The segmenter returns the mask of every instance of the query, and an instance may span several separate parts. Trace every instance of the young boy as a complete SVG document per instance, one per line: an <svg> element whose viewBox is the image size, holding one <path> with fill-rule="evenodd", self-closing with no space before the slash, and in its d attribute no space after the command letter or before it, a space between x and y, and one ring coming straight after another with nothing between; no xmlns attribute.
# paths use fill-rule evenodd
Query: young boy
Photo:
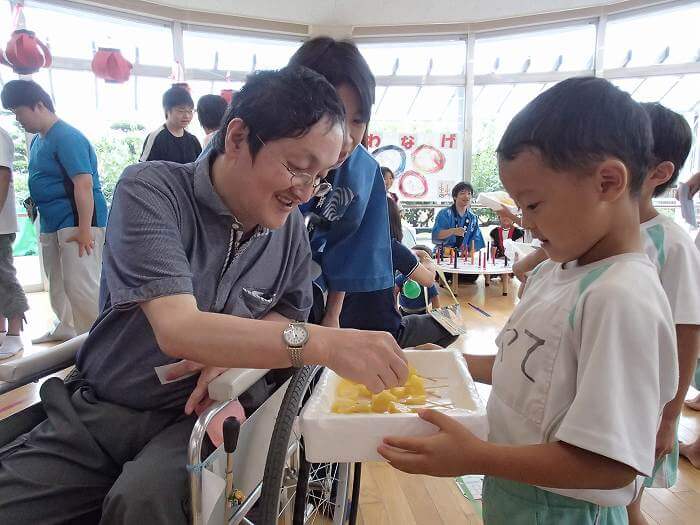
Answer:
<svg viewBox="0 0 700 525"><path fill-rule="evenodd" d="M202 147L196 137L185 130L193 118L194 103L189 92L181 87L173 86L164 93L162 101L166 122L156 130L150 133L145 141L140 159L140 162L160 160L169 161L183 164L194 162L202 151Z"/></svg>
<svg viewBox="0 0 700 525"><path fill-rule="evenodd" d="M487 406L490 431L488 442L482 441L445 414L425 409L420 416L438 427L439 433L426 437L385 439L379 450L395 467L410 472L447 476L474 473L485 474L483 501L485 525L538 523L615 524L627 522L625 506L635 499L641 479L652 472L656 433L664 405L676 395L678 375L671 310L652 263L641 251L638 199L651 159L652 138L649 120L641 106L603 78L582 77L565 80L538 96L511 121L498 146L499 170L505 188L523 211L523 227L533 230L550 259L532 272L524 295L497 339L499 350L497 356L466 356L474 379L494 385Z"/></svg>
<svg viewBox="0 0 700 525"><path fill-rule="evenodd" d="M427 287L427 300L431 305L432 309L440 308L440 302L438 288L433 282L429 287L420 286L420 296L413 298L407 297L403 292L403 287L408 279L403 273L397 273L395 280L395 285L398 290L398 296L399 312L404 316L414 314L427 314L426 292ZM413 253L418 257L421 263L429 262L432 258L431 250L427 246L419 245L415 245L412 249Z"/></svg>
<svg viewBox="0 0 700 525"><path fill-rule="evenodd" d="M700 340L700 256L690 236L671 219L659 213L653 206L652 198L662 194L675 183L692 146L692 133L689 125L682 116L657 103L648 103L643 106L650 118L653 131L654 144L652 169L642 185L639 205L642 237L645 252L656 267L664 290L669 300L674 321L678 347L679 385L674 399L665 406L657 434L655 456L656 462L652 476L645 480L644 487L656 487L669 488L676 483L679 453L677 434L677 426L685 397L693 376ZM628 508L629 521L631 525L643 525L648 524L641 511L642 493Z"/></svg>

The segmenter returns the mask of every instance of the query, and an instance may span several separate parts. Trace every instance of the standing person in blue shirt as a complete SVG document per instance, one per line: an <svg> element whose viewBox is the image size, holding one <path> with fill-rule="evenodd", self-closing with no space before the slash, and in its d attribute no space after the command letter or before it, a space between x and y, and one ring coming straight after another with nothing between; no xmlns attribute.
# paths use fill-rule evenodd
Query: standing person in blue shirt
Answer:
<svg viewBox="0 0 700 525"><path fill-rule="evenodd" d="M476 251L486 247L479 226L477 216L469 209L474 191L470 183L460 182L452 188L453 205L440 211L437 216L432 231L432 242L437 246L448 247L462 249L470 249L473 243ZM474 283L479 275L463 275L464 280Z"/></svg>
<svg viewBox="0 0 700 525"><path fill-rule="evenodd" d="M36 82L25 80L13 80L4 85L1 97L3 106L12 111L25 131L37 134L31 142L29 157L29 192L39 211L41 231L40 239L43 261L49 284L50 302L59 322L55 328L33 342L42 342L67 339L89 330L98 315L98 299L102 252L107 215L107 205L101 189L95 152L87 138L78 130L57 117L51 98Z"/></svg>
<svg viewBox="0 0 700 525"><path fill-rule="evenodd" d="M335 88L345 107L346 117L346 139L335 168L330 171L327 179L333 186L332 192L323 198L314 199L301 208L304 213L312 216L311 244L314 261L320 266L321 276L316 280L314 308L310 319L325 326L338 327L345 294L349 293L393 289L393 270L385 186L379 164L360 143L367 129L375 94L375 80L368 65L354 44L325 37L318 37L305 43L290 59L290 65L307 67L324 76ZM324 313L321 293L328 294Z"/></svg>

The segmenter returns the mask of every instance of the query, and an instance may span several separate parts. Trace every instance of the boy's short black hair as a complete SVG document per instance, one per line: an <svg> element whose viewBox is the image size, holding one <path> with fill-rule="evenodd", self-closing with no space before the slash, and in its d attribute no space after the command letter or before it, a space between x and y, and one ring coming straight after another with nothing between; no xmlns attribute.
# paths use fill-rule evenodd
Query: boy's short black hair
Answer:
<svg viewBox="0 0 700 525"><path fill-rule="evenodd" d="M613 157L623 162L628 169L630 193L634 196L638 195L651 161L653 140L649 119L642 107L628 94L602 78L592 77L577 77L562 81L535 98L511 120L497 148L499 160L512 160L525 149L535 148L551 168L557 170L585 168L608 157Z"/></svg>
<svg viewBox="0 0 700 525"><path fill-rule="evenodd" d="M380 168L382 175L383 178L387 176L387 174L391 175L392 178L395 178L395 175L393 171L389 168L385 166L381 166Z"/></svg>
<svg viewBox="0 0 700 525"><path fill-rule="evenodd" d="M322 36L307 41L294 53L289 62L289 66L305 66L321 74L335 87L347 84L355 88L360 100L360 110L363 122L368 123L370 119L372 107L375 100L375 92L376 84L375 79L366 61L354 43L346 40L338 41L330 37Z"/></svg>
<svg viewBox="0 0 700 525"><path fill-rule="evenodd" d="M162 102L163 108L166 113L174 108L178 106L186 106L194 109L194 103L190 94L185 88L174 86L166 90L163 95Z"/></svg>
<svg viewBox="0 0 700 525"><path fill-rule="evenodd" d="M277 71L259 71L251 74L228 108L219 132L213 138L213 146L218 153L224 153L227 126L235 118L240 118L247 126L249 131L248 142L253 160L262 146L261 140L267 142L283 138L293 138L302 137L320 120L327 116L332 126L338 124L344 128L345 116L344 107L333 86L321 75L307 68L289 66Z"/></svg>
<svg viewBox="0 0 700 525"><path fill-rule="evenodd" d="M205 129L218 129L218 128L225 113L228 105L225 99L219 95L208 94L199 98L197 105L197 115L201 126Z"/></svg>
<svg viewBox="0 0 700 525"><path fill-rule="evenodd" d="M0 99L4 108L10 110L23 106L34 108L40 101L51 113L55 113L54 104L49 95L40 85L32 80L11 80L5 84L0 95Z"/></svg>
<svg viewBox="0 0 700 525"><path fill-rule="evenodd" d="M673 163L675 168L672 177L665 183L656 187L653 194L654 198L664 193L668 187L675 185L680 171L688 157L692 144L692 130L684 117L655 101L654 103L643 103L642 106L650 118L654 142L653 151L653 164L669 161Z"/></svg>
<svg viewBox="0 0 700 525"><path fill-rule="evenodd" d="M466 190L472 195L474 195L474 189L472 185L468 183L464 182L458 182L453 188L451 194L453 199L457 198L458 194Z"/></svg>

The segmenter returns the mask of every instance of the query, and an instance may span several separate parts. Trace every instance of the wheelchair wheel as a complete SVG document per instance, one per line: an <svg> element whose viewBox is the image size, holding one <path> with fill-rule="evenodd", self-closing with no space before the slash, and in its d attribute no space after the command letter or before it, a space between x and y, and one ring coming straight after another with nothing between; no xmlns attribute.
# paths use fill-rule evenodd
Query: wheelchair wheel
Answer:
<svg viewBox="0 0 700 525"><path fill-rule="evenodd" d="M301 466L297 478L292 525L307 525L324 524L342 525L347 522L350 511L348 507L349 469L349 464L331 463L308 463L304 458L303 438L299 443L299 453L301 460Z"/></svg>
<svg viewBox="0 0 700 525"><path fill-rule="evenodd" d="M300 410L310 395L322 371L321 367L307 366L298 370L291 380L279 410L268 452L261 496L258 504L256 525L345 524L349 483L348 464L310 464L306 461L296 421Z"/></svg>

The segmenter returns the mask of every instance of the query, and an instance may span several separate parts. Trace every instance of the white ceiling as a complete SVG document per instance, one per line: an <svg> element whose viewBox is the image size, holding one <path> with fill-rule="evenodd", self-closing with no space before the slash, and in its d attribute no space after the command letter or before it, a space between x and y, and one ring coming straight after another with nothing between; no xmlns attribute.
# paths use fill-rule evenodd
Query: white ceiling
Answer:
<svg viewBox="0 0 700 525"><path fill-rule="evenodd" d="M317 25L338 26L361 26L472 22L492 20L619 3L615 0L400 0L201 0L163 0L155 2L148 0L155 4L196 11L201 11L261 19Z"/></svg>

